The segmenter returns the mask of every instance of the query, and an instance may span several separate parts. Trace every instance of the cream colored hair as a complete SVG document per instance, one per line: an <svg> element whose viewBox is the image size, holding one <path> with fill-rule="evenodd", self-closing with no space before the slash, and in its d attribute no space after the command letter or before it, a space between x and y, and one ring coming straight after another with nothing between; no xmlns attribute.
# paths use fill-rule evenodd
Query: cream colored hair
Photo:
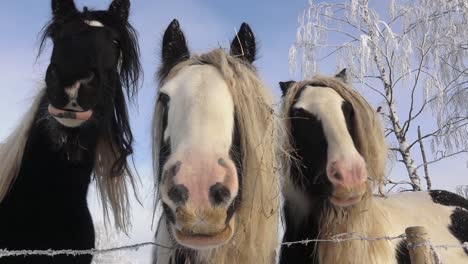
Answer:
<svg viewBox="0 0 468 264"><path fill-rule="evenodd" d="M330 206L325 208L323 212L316 212L322 216L320 222L319 238L328 239L338 234L354 232L367 237L375 237L386 236L384 227L387 225L384 212L375 205L375 201L372 197L373 191L382 184L384 176L385 162L387 158L387 148L380 121L375 111L361 95L348 84L335 77L317 75L311 80L307 80L295 83L289 89L283 100L282 111L284 118L284 124L289 132L291 125L288 116L289 110L294 103L294 98L301 87L308 86L322 86L331 88L337 92L343 99L351 104L354 110L353 131L355 146L366 162L369 180L367 191L360 203L354 206L346 208ZM347 263L381 263L380 259L394 259L395 252L392 251L388 241L369 242L365 241L351 241L342 243L320 242L317 248L319 256L319 263L324 264ZM294 153L290 146L290 135L283 140L290 153ZM283 174L288 178L290 174L289 167L284 167ZM286 184L290 184L287 179Z"/></svg>
<svg viewBox="0 0 468 264"><path fill-rule="evenodd" d="M128 196L128 182L134 187L134 180L131 173L126 171L123 175L114 175L112 172L112 166L117 158L116 152L111 145L102 139L97 141L96 156L94 172L98 194L102 204L105 219L110 220L109 214L113 215L114 221L117 227L126 232L130 221L129 203ZM4 199L18 174L20 169L26 142L36 114L39 108L40 101L46 92L43 88L35 98L30 109L26 113L16 128L0 146L0 202Z"/></svg>
<svg viewBox="0 0 468 264"><path fill-rule="evenodd" d="M213 250L199 251L196 257L201 263L219 264L238 263L274 263L278 237L277 231L278 227L279 185L277 164L276 160L279 143L278 138L282 125L278 122L272 107L272 97L259 79L256 73L252 67L231 56L227 55L222 49L217 49L199 56L194 56L174 67L162 83L166 82L172 78L182 69L191 65L209 64L217 68L228 85L234 104L243 155L243 185L241 205L236 214L236 230L234 236L228 243ZM157 172L159 167L159 151L161 136L161 106L157 104L155 110L153 125L153 133L154 171Z"/></svg>

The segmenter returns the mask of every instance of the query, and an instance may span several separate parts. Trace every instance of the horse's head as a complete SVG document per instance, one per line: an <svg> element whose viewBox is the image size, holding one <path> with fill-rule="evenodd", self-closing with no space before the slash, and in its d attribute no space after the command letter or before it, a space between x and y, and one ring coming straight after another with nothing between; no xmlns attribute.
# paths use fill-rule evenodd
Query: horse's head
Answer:
<svg viewBox="0 0 468 264"><path fill-rule="evenodd" d="M159 71L161 82L155 116L154 133L158 173L159 192L169 224L170 231L178 243L184 246L196 249L205 249L217 247L229 241L234 233L236 211L240 203L242 177L241 172L242 155L240 147L240 137L236 123L236 108L228 83L219 70L208 62L196 60L189 62L190 54L185 39L178 22L174 20L169 26L164 34L162 46L162 65ZM234 38L231 47L231 54L247 65L254 61L255 53L255 42L253 34L247 24L243 24L238 34Z"/></svg>
<svg viewBox="0 0 468 264"><path fill-rule="evenodd" d="M136 87L140 66L139 66L135 32L128 23L128 19L130 4L129 0L114 0L107 11L91 11L86 8L81 12L76 9L73 0L52 0L52 6L53 18L45 28L41 48L49 37L53 43L53 48L50 63L47 69L45 80L47 88L48 112L56 120L65 127L78 127L90 120L100 121L114 117L114 104L122 104L123 96L122 86L128 89L126 93L131 94Z"/></svg>
<svg viewBox="0 0 468 264"><path fill-rule="evenodd" d="M306 169L307 175L302 175L308 183L316 184L329 198L332 204L339 206L349 206L359 203L367 190L368 171L365 159L359 149L362 139L357 137L356 133L357 129L355 102L349 101L340 94L338 89L331 88L333 83L337 84L345 89L352 89L346 82L346 69L334 77L324 77L300 83L290 82L280 83L283 93L291 102L285 110L290 121L292 144L296 151L302 164ZM369 138L374 131L367 131ZM374 119L364 121L374 123Z"/></svg>

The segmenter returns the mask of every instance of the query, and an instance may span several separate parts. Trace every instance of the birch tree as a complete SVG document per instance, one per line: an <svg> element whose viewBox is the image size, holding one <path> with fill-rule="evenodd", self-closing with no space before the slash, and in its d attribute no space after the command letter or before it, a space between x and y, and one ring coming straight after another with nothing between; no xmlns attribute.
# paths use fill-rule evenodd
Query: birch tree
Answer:
<svg viewBox="0 0 468 264"><path fill-rule="evenodd" d="M343 3L319 3L309 0L308 6L300 16L296 39L290 50L290 66L293 72L300 72L303 78L309 78L320 71L319 66L334 60L337 69L346 68L361 91L378 99L378 110L386 125L385 132L392 151L396 154L397 160L405 166L409 179L408 183L413 190L421 190L422 186L419 169L424 167L428 188L430 188L428 165L468 151L468 0L420 0L406 1L394 0L369 2L369 0L348 0ZM424 144L429 144L430 148L424 148Z"/></svg>

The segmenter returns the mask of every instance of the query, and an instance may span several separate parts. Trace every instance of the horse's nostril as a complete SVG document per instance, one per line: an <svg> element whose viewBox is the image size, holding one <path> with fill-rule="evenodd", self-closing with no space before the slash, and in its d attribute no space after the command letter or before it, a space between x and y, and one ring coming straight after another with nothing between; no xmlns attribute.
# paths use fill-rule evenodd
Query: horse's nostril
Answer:
<svg viewBox="0 0 468 264"><path fill-rule="evenodd" d="M338 172L335 172L334 174L334 178L340 181L344 180L343 179L342 175Z"/></svg>
<svg viewBox="0 0 468 264"><path fill-rule="evenodd" d="M179 184L170 188L170 189L168 192L168 197L178 206L185 204L185 203L188 199L189 190L183 185Z"/></svg>
<svg viewBox="0 0 468 264"><path fill-rule="evenodd" d="M219 205L225 203L227 203L230 198L231 194L228 188L222 184L221 183L217 183L210 187L209 194L209 196L210 200L213 205Z"/></svg>

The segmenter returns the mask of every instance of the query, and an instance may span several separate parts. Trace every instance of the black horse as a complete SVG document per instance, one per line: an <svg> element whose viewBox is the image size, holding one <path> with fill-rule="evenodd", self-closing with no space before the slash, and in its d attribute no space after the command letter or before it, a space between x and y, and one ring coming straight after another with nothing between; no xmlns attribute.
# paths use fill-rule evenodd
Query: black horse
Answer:
<svg viewBox="0 0 468 264"><path fill-rule="evenodd" d="M141 70L136 33L128 22L130 0L114 0L107 11L93 11L86 8L81 12L76 9L73 0L52 0L53 19L44 27L40 51L48 38L53 42L52 56L45 77L45 87L37 97L26 117L0 148L0 249L14 250L69 249L80 250L94 248L95 237L92 219L87 204L87 192L93 174L106 212L109 205L118 228L125 229L128 218L127 182L133 183L133 178L126 158L133 153L132 146L133 138L129 125L126 98L130 100L136 94ZM55 257L37 256L0 258L0 263L91 263L92 255L62 256Z"/></svg>

